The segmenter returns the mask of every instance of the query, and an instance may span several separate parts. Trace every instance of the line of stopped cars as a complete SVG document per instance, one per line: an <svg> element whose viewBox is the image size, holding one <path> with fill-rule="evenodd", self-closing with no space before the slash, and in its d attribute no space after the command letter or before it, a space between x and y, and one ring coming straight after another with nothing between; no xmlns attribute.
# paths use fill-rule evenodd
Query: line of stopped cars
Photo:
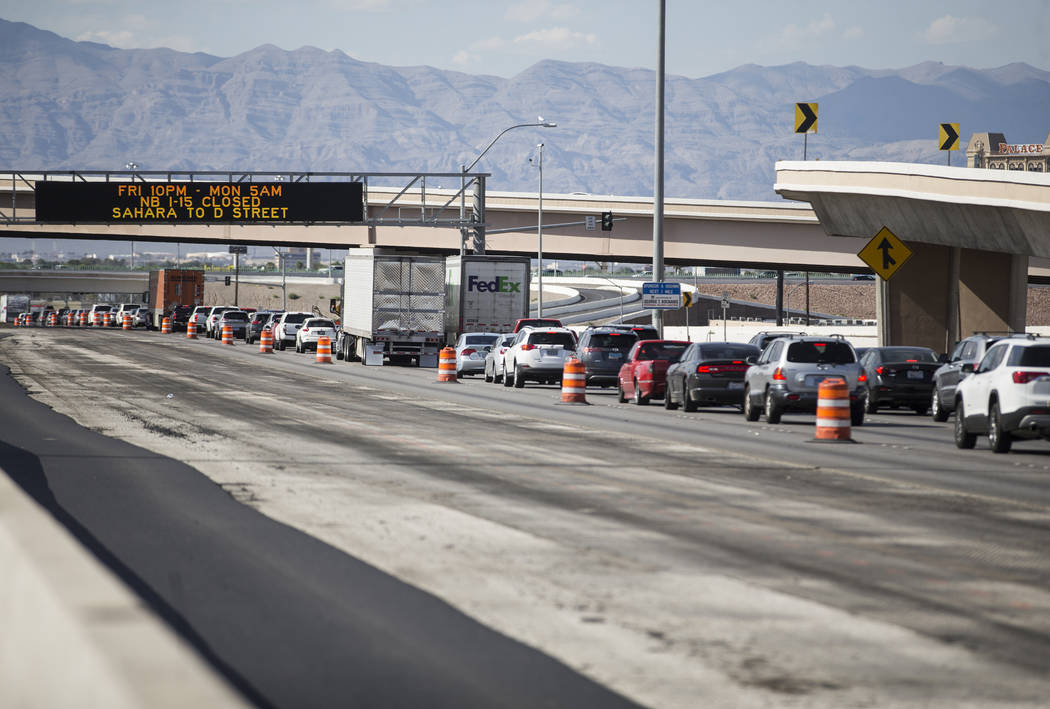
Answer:
<svg viewBox="0 0 1050 709"><path fill-rule="evenodd" d="M1014 439L1050 438L1050 339L1034 335L977 333L960 341L948 355L921 346L854 347L841 335L808 335L803 332L760 332L747 343L660 340L652 327L623 325L589 327L578 335L555 319L544 322L521 321L512 333L466 333L456 343L458 375L482 374L485 381L520 388L528 382L558 383L566 360L575 356L585 365L587 386L617 387L618 401L644 405L661 398L666 409L692 411L711 406L738 406L748 421L764 420L775 425L788 413L816 413L820 382L830 377L841 377L849 387L851 425L860 426L880 409L907 410L943 423L955 412L954 440L959 448L974 448L978 437L987 436L992 451L1008 452Z"/></svg>
<svg viewBox="0 0 1050 709"><path fill-rule="evenodd" d="M529 382L560 383L566 360L576 356L584 366L587 385L617 389L618 401L645 405L661 399L666 409L693 412L701 407L736 406L748 420L778 424L786 413L815 413L820 382L829 377L842 377L849 387L851 425L862 426L866 416L882 409L902 409L946 423L954 412L954 441L960 449L974 448L979 437L987 437L991 451L1007 453L1016 439L1050 439L1050 338L1022 333L976 333L959 341L949 354L940 355L930 348L910 346L855 348L842 336L779 331L757 333L749 342L695 342L661 339L653 327L636 325L591 326L578 334L555 319L521 318L511 333L464 333L455 344L458 376L482 375L485 381L522 389ZM316 351L319 338L325 334L335 343L339 330L337 323L316 313L217 306L179 306L169 313L175 331L183 330L192 319L200 336L220 339L224 325L232 325L235 337L253 345L265 330L271 330L276 350ZM132 315L133 325L150 327L149 308L126 304L120 306L98 305L83 311L91 324L94 314L108 309Z"/></svg>

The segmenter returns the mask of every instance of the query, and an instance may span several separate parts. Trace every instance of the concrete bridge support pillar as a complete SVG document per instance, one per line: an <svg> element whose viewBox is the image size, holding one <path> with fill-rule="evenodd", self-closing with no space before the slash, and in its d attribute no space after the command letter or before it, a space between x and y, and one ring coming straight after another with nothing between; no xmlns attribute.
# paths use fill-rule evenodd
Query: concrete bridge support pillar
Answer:
<svg viewBox="0 0 1050 709"><path fill-rule="evenodd" d="M918 243L908 243L914 254L889 281L879 281L876 306L879 325L879 342L883 345L912 345L927 346L939 352L949 352L956 341L975 332L1023 331L1026 319L1027 257L1002 253Z"/></svg>

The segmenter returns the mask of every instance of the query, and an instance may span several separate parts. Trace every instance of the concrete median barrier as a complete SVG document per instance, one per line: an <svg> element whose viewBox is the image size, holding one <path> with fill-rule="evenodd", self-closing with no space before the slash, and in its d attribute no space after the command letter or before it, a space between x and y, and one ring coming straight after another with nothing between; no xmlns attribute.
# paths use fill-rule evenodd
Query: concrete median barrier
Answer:
<svg viewBox="0 0 1050 709"><path fill-rule="evenodd" d="M0 469L0 629L0 706L27 709L65 707L118 709L144 707L244 707L248 705L228 685L67 532Z"/></svg>

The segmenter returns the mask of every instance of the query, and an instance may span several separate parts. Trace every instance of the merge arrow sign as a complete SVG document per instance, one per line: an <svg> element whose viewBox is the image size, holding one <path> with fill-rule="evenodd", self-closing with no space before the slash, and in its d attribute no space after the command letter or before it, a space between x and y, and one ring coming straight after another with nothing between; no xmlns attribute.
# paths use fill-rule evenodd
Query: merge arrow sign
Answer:
<svg viewBox="0 0 1050 709"><path fill-rule="evenodd" d="M795 132L800 133L817 132L818 107L818 103L795 103Z"/></svg>
<svg viewBox="0 0 1050 709"><path fill-rule="evenodd" d="M885 280L889 280L892 275L909 259L913 252L894 234L884 226L866 245L857 255L876 273Z"/></svg>
<svg viewBox="0 0 1050 709"><path fill-rule="evenodd" d="M941 123L939 126L939 150L946 151L955 150L959 149L959 123Z"/></svg>

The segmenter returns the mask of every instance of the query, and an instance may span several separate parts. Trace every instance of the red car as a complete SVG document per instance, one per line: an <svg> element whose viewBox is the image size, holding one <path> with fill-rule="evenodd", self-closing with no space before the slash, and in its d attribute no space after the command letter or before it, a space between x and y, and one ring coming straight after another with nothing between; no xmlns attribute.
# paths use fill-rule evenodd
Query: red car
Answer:
<svg viewBox="0 0 1050 709"><path fill-rule="evenodd" d="M666 373L669 366L677 361L691 343L687 341L665 340L641 340L634 344L618 373L618 399L620 403L625 403L630 396L637 405L647 405L652 398L662 399L666 394Z"/></svg>

